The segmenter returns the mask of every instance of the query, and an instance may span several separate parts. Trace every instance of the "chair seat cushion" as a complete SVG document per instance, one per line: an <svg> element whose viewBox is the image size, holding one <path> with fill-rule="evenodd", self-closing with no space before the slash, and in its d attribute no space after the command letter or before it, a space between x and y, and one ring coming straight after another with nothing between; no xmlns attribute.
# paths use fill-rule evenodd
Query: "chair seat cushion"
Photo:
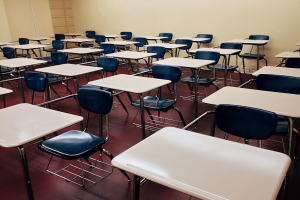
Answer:
<svg viewBox="0 0 300 200"><path fill-rule="evenodd" d="M215 65L215 69L218 70L225 70L225 65L220 64L216 64L218 65ZM227 65L227 70L230 71L237 71L235 70L239 67L237 66ZM210 66L207 68L212 69L214 68Z"/></svg>
<svg viewBox="0 0 300 200"><path fill-rule="evenodd" d="M200 85L209 85L213 84L213 83L216 79L217 78L212 78L198 77L197 79L197 83ZM186 83L194 83L195 79L194 80L194 76L189 76L184 78L183 79L182 77L181 82Z"/></svg>
<svg viewBox="0 0 300 200"><path fill-rule="evenodd" d="M287 119L282 117L278 117L278 122L276 128L274 132L274 135L286 136L288 131L288 121ZM294 125L294 121L293 119L293 123Z"/></svg>
<svg viewBox="0 0 300 200"><path fill-rule="evenodd" d="M84 64L87 66L98 67L97 62L91 62L93 63Z"/></svg>
<svg viewBox="0 0 300 200"><path fill-rule="evenodd" d="M1 72L2 73L6 73L11 72L11 70L6 68L1 68L0 66Z"/></svg>
<svg viewBox="0 0 300 200"><path fill-rule="evenodd" d="M258 59L257 58L257 54L243 53L245 54L238 55L242 58ZM265 56L265 54L260 54L259 57L259 59L263 59Z"/></svg>
<svg viewBox="0 0 300 200"><path fill-rule="evenodd" d="M52 62L52 61L51 57L43 57L39 60L43 60L48 62Z"/></svg>
<svg viewBox="0 0 300 200"><path fill-rule="evenodd" d="M175 100L164 99L153 96L147 96L145 97L144 98L144 106L146 109L159 110L167 110L171 108L176 102ZM140 100L136 100L131 103L131 105L136 107L140 107Z"/></svg>
<svg viewBox="0 0 300 200"><path fill-rule="evenodd" d="M52 75L48 75L48 83L49 83L57 81L64 79L63 78L56 76Z"/></svg>
<svg viewBox="0 0 300 200"><path fill-rule="evenodd" d="M57 50L53 48L48 48L50 49L44 49L44 51L49 52L56 52Z"/></svg>
<svg viewBox="0 0 300 200"><path fill-rule="evenodd" d="M82 157L88 156L94 153L99 150L106 141L105 139L88 133L76 130L71 130L48 140L46 140L40 143L38 147L42 150L46 152L62 158L72 160L72 159L76 159Z"/></svg>

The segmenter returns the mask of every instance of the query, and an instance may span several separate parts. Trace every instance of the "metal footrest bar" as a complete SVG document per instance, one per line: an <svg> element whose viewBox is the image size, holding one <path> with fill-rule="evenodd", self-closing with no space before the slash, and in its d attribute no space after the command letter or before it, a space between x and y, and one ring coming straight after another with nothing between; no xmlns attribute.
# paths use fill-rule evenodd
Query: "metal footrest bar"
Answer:
<svg viewBox="0 0 300 200"><path fill-rule="evenodd" d="M227 79L227 86L234 86L239 85L241 84L239 80L229 79ZM220 86L224 86L224 78L218 78L215 82L214 81L215 85Z"/></svg>
<svg viewBox="0 0 300 200"><path fill-rule="evenodd" d="M77 185L81 186L85 189L87 189L93 186L99 182L103 180L112 174L115 167L111 165L93 158L88 158L96 163L94 165L84 162L80 159L55 172L48 170L49 166L52 159L52 156L47 167L47 173L48 171L51 175L55 175L61 178L66 180L67 182L71 182ZM98 163L102 164L102 167L106 167L108 169L104 169L96 166L97 164ZM88 182L90 186L86 186L86 182ZM84 166L86 166L86 169L84 169ZM77 182L76 179L80 179ZM81 179L82 183L79 183ZM71 176L72 177L67 177L67 176Z"/></svg>
<svg viewBox="0 0 300 200"><path fill-rule="evenodd" d="M195 92L193 91L190 96L186 96L180 95L180 97L182 100L193 101L195 100ZM199 92L196 93L198 94L197 97L198 102L202 102L202 101L207 95L207 94Z"/></svg>

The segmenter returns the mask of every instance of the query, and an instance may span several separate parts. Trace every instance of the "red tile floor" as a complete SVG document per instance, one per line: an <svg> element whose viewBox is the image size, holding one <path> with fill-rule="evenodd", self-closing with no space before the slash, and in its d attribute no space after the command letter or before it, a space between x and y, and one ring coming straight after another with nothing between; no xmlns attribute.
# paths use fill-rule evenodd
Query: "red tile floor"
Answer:
<svg viewBox="0 0 300 200"><path fill-rule="evenodd" d="M50 156L37 148L37 144L26 147L28 163L35 199L51 200L58 199L81 199L126 200L132 198L132 183L128 183L126 178L117 170L110 176L89 189L85 190L81 187L49 174L46 169ZM130 102L126 94L120 95L130 113L128 116L121 106L111 111L110 115L110 140L103 146L115 156L142 140L141 139L141 129L135 127L132 123L138 109L130 105ZM0 199L6 200L23 199L27 199L19 155L16 148L8 149L0 147ZM189 199L188 195L173 190L155 183L148 181L141 188L140 198L145 200L168 199L172 200ZM300 199L300 178L299 174L300 170L300 165L298 160L293 160L291 165L288 194L288 199L293 200ZM194 118L194 102L183 100L179 97L184 87L184 94L188 95L188 87L180 82L177 86L178 90L178 101L176 105L182 112L187 123L191 122ZM69 113L77 114L76 101L72 98L52 104L51 108L57 110ZM208 116L198 123L198 129L190 128L193 131L208 135L210 131L210 126L212 117ZM21 102L20 88L16 88L12 94L6 95L7 107ZM99 118L95 115L91 115L89 127L87 132L98 135L99 128L98 123ZM65 166L68 162L55 157L51 167L58 169ZM199 103L199 115L214 108L213 106L202 103ZM171 109L168 113L163 113L163 116L179 120L177 113ZM282 148L280 145L271 143L273 147L268 146L267 148L282 152ZM80 85L84 85L88 82L83 75L77 78ZM43 101L42 94L36 94L34 105ZM62 133L68 130L79 129L79 123L58 132ZM107 162L111 162L105 155L100 158L97 152L93 157ZM55 85L54 88L64 95L65 89L59 85ZM94 73L89 76L91 80L100 79L99 73ZM163 91L164 97L172 98L166 87ZM223 137L224 133L216 129L216 137ZM25 91L26 97L26 101L30 103L31 94ZM243 75L244 81L254 78L250 75ZM125 70L120 65L118 73L125 73ZM211 86L207 91L211 93L215 91L215 88ZM296 119L296 128L300 129L300 121ZM236 137L230 136L229 140L237 141ZM251 83L248 87L255 88L255 83ZM146 135L150 135L154 132L146 131ZM233 78L238 79L237 74L233 74ZM71 81L69 87L74 91ZM217 77L223 77L221 71ZM203 87L199 87L199 91L204 91ZM0 104L2 108L2 100L0 100ZM83 111L83 117L87 113ZM277 199L281 199L280 193ZM273 137L278 141L280 138ZM138 97L133 94L134 99ZM154 91L149 93L154 95ZM8 88L7 84L3 85ZM251 144L256 146L256 143Z"/></svg>

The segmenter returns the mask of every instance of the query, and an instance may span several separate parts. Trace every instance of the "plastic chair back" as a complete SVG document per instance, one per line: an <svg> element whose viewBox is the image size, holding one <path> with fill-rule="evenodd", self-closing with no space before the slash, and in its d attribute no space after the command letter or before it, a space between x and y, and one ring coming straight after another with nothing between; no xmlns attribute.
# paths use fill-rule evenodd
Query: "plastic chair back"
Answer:
<svg viewBox="0 0 300 200"><path fill-rule="evenodd" d="M57 65L59 65L67 63L67 54L66 54L62 52L53 52L51 53L51 57L52 63L53 63Z"/></svg>
<svg viewBox="0 0 300 200"><path fill-rule="evenodd" d="M80 106L86 110L96 114L108 114L111 110L113 102L113 97L111 92L105 91L95 87L80 87L78 91L78 98Z"/></svg>
<svg viewBox="0 0 300 200"><path fill-rule="evenodd" d="M53 48L57 50L61 50L64 49L64 42L59 40L53 40L52 43Z"/></svg>
<svg viewBox="0 0 300 200"><path fill-rule="evenodd" d="M8 47L3 47L3 56L8 59L11 59L15 57L15 49Z"/></svg>
<svg viewBox="0 0 300 200"><path fill-rule="evenodd" d="M96 34L96 32L94 31L86 31L85 34L86 32L86 37L89 38L94 38Z"/></svg>
<svg viewBox="0 0 300 200"><path fill-rule="evenodd" d="M106 54L114 53L115 51L115 45L110 43L101 43L100 45L100 49L103 49L103 53Z"/></svg>
<svg viewBox="0 0 300 200"><path fill-rule="evenodd" d="M208 40L203 41L200 43L205 43L206 44L211 42L213 38L213 35L211 34L197 34L197 38L208 38Z"/></svg>
<svg viewBox="0 0 300 200"><path fill-rule="evenodd" d="M98 57L97 60L97 65L100 67L102 67L104 72L113 72L117 71L118 67L118 60L117 58L105 57Z"/></svg>
<svg viewBox="0 0 300 200"><path fill-rule="evenodd" d="M242 50L243 46L241 43L221 43L220 48L223 49L235 49Z"/></svg>
<svg viewBox="0 0 300 200"><path fill-rule="evenodd" d="M140 42L133 45L136 45L134 46L140 47L144 47L142 46L146 45L147 41L147 39L142 37L137 37L133 38L134 43L135 42Z"/></svg>
<svg viewBox="0 0 300 200"><path fill-rule="evenodd" d="M290 68L300 68L300 58L288 58L285 63L285 67Z"/></svg>
<svg viewBox="0 0 300 200"><path fill-rule="evenodd" d="M36 72L26 71L24 74L24 79L27 87L34 91L40 92L44 92L46 88L47 79L45 74L40 73Z"/></svg>
<svg viewBox="0 0 300 200"><path fill-rule="evenodd" d="M29 44L29 39L27 38L19 38L19 44L22 45Z"/></svg>
<svg viewBox="0 0 300 200"><path fill-rule="evenodd" d="M233 105L223 105L221 104L215 107L215 116L214 116L217 127L221 130L229 134L230 134L247 139L256 139L258 140L267 139L271 136L277 125L277 116L275 113L264 110L248 107L239 106Z"/></svg>
<svg viewBox="0 0 300 200"><path fill-rule="evenodd" d="M61 40L65 39L65 35L63 34L55 34L55 40Z"/></svg>
<svg viewBox="0 0 300 200"><path fill-rule="evenodd" d="M126 36L122 36L120 37L124 40L130 40L132 37L132 32L121 32L120 35L124 35Z"/></svg>
<svg viewBox="0 0 300 200"><path fill-rule="evenodd" d="M150 53L155 53L157 54L151 57L155 58L164 58L165 52L165 47L155 46L148 46L147 48L147 52Z"/></svg>
<svg viewBox="0 0 300 200"><path fill-rule="evenodd" d="M256 85L258 90L260 90L276 92L284 93L297 94L300 92L300 78L287 76L275 75L265 74L261 74L256 77Z"/></svg>
<svg viewBox="0 0 300 200"><path fill-rule="evenodd" d="M195 59L211 60L214 60L215 62L209 65L216 65L218 62L220 58L220 54L219 52L209 51L197 51L195 54Z"/></svg>
<svg viewBox="0 0 300 200"><path fill-rule="evenodd" d="M265 35L250 35L249 38L249 40L269 40L269 36Z"/></svg>
<svg viewBox="0 0 300 200"><path fill-rule="evenodd" d="M162 37L168 37L160 40L162 41L165 42L170 42L172 40L173 34L171 33L159 33L159 36Z"/></svg>
<svg viewBox="0 0 300 200"><path fill-rule="evenodd" d="M186 39L176 39L175 42L175 44L183 44L187 45L184 47L180 47L179 49L186 50L190 49L192 45L192 40Z"/></svg>
<svg viewBox="0 0 300 200"><path fill-rule="evenodd" d="M105 38L106 39L104 35L96 35L95 38L95 42L100 45L102 42L105 42Z"/></svg>
<svg viewBox="0 0 300 200"><path fill-rule="evenodd" d="M177 83L180 79L180 77L182 72L181 68L176 66L162 65L154 65L152 68L152 74L154 78L169 80L173 83Z"/></svg>

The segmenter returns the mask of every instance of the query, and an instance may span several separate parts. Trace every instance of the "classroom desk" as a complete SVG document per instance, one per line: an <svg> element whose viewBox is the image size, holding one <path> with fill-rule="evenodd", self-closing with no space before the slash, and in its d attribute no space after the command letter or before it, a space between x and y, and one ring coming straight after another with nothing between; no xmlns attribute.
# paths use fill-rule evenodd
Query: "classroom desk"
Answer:
<svg viewBox="0 0 300 200"><path fill-rule="evenodd" d="M150 44L145 46L145 47L152 46L158 46L165 47L165 49L167 49L171 50L171 55L173 58L173 49L175 49L175 57L177 54L178 48L187 46L184 44L178 44L162 43L157 43L155 44Z"/></svg>
<svg viewBox="0 0 300 200"><path fill-rule="evenodd" d="M118 51L120 51L120 48L118 47L122 46L126 46L139 43L140 42L128 41L110 41L108 42L103 42L100 44L115 44L113 45L117 46Z"/></svg>
<svg viewBox="0 0 300 200"><path fill-rule="evenodd" d="M22 79L20 71L20 68L28 66L30 66L47 63L47 61L40 60L28 58L12 58L14 59L0 60L0 66L12 69L15 69L18 73L18 78L4 80L6 81L19 79L19 83L23 101L25 104L25 98L22 83ZM0 81L2 87L1 76L1 69L0 71Z"/></svg>
<svg viewBox="0 0 300 200"><path fill-rule="evenodd" d="M275 200L279 191L291 162L290 158L284 154L230 141L171 127L168 127L160 130L117 156L112 160L112 164L118 168L134 174L134 192L133 199L138 200L140 188L140 176L149 180L171 188L200 199L209 200Z"/></svg>
<svg viewBox="0 0 300 200"><path fill-rule="evenodd" d="M12 148L17 147L20 154L22 167L27 191L28 199L33 200L34 198L28 167L26 155L24 145L25 144L72 125L79 122L83 120L82 116L78 116L49 109L44 108L29 104L24 103L5 108L0 110L0 119L1 123L0 136L0 146L7 148Z"/></svg>
<svg viewBox="0 0 300 200"><path fill-rule="evenodd" d="M229 43L242 43L244 45L253 45L257 46L257 71L259 68L259 46L264 45L265 45L270 41L268 40L257 40L241 39L233 39L235 40L226 41Z"/></svg>
<svg viewBox="0 0 300 200"><path fill-rule="evenodd" d="M283 52L281 53L276 55L275 57L278 58L282 58L282 60L281 60L279 65L277 66L282 66L282 65L286 59L291 58L300 58L300 53L298 52Z"/></svg>
<svg viewBox="0 0 300 200"><path fill-rule="evenodd" d="M0 42L0 50L2 50L2 47L13 43L11 42Z"/></svg>
<svg viewBox="0 0 300 200"><path fill-rule="evenodd" d="M198 86L197 82L198 78L199 70L201 67L206 66L214 62L215 61L209 60L193 59L183 58L171 57L173 58L169 58L158 61L153 62L153 64L160 65L170 65L188 68L191 68L193 72L194 78L195 76L194 80L195 95L194 99L195 109L195 120L198 116L198 99L197 86ZM197 127L197 122L196 124L196 129Z"/></svg>
<svg viewBox="0 0 300 200"><path fill-rule="evenodd" d="M70 54L77 54L81 56L83 60L83 62L87 62L86 57L89 54L96 53L100 53L104 50L103 49L99 49L85 48L72 48L68 49L58 50L58 52L62 52Z"/></svg>
<svg viewBox="0 0 300 200"><path fill-rule="evenodd" d="M91 39L77 38L74 38L70 39L66 39L60 40L66 42L66 47L67 49L67 44L70 43L76 43L77 46L80 47L81 43L88 42L95 42L95 39Z"/></svg>
<svg viewBox="0 0 300 200"><path fill-rule="evenodd" d="M29 51L31 50L36 57L38 57L34 50L35 49L39 49L44 48L49 46L50 45L36 44L27 44L23 45L10 45L6 47L14 48L16 50L18 49L23 50L27 50L28 59L29 58L31 57Z"/></svg>
<svg viewBox="0 0 300 200"><path fill-rule="evenodd" d="M299 77L300 79L300 69L296 68L292 68L278 67L270 66L266 66L251 74L254 76L258 76L259 74L263 74L280 75L284 76Z"/></svg>
<svg viewBox="0 0 300 200"><path fill-rule="evenodd" d="M205 41L210 39L208 38L204 38L190 37L181 37L179 38L174 39L172 40L181 39L185 39L192 40L193 43L194 41L197 45L198 50L199 49L202 41Z"/></svg>
<svg viewBox="0 0 300 200"><path fill-rule="evenodd" d="M224 67L225 71L224 76L224 86L227 86L227 74L228 76L227 67L228 65L227 60L227 56L229 56L237 53L241 51L242 50L232 49L228 49L212 48L199 48L201 49L197 49L189 51L191 53L196 53L198 51L213 51L221 53L219 54L224 57L225 66Z"/></svg>
<svg viewBox="0 0 300 200"><path fill-rule="evenodd" d="M110 57L119 58L127 60L126 64L127 74L129 74L128 63L130 64L133 69L132 65L131 60L135 60L138 72L139 72L139 62L137 62L141 59L148 58L152 56L156 55L156 53L148 53L132 51L124 51L120 52L108 54L105 56ZM146 63L148 67L148 63L146 61Z"/></svg>
<svg viewBox="0 0 300 200"><path fill-rule="evenodd" d="M293 127L293 123L292 118L300 118L300 109L299 105L300 99L300 95L284 93L273 92L258 90L242 88L231 87L227 86L219 90L202 100L205 103L216 105L221 104L227 104L238 105L256 108L270 111L276 113L277 115L284 116L288 118L290 124L289 131L290 131L289 136L290 136L289 141L290 141L288 153L290 155L292 136Z"/></svg>
<svg viewBox="0 0 300 200"><path fill-rule="evenodd" d="M29 38L30 41L36 41L38 44L42 44L41 41L44 41L49 39L51 38ZM42 55L41 48L39 48L40 57L42 57ZM48 43L46 44L43 45L50 45ZM44 47L43 50L45 50Z"/></svg>
<svg viewBox="0 0 300 200"><path fill-rule="evenodd" d="M118 37L127 36L125 35L104 35L107 40L110 41L109 39L111 39L115 40L115 38L120 38Z"/></svg>
<svg viewBox="0 0 300 200"><path fill-rule="evenodd" d="M120 74L118 75L112 76L97 80L89 82L88 84L112 89L135 93L139 95L140 103L141 116L142 134L142 139L145 139L145 125L144 106L143 93L150 91L168 84L172 81L161 79L152 78L146 77L134 76L130 75Z"/></svg>
<svg viewBox="0 0 300 200"><path fill-rule="evenodd" d="M1 87L0 88L0 96L2 96L3 100L3 106L5 109L6 105L5 100L5 96L3 95L14 92L12 90Z"/></svg>
<svg viewBox="0 0 300 200"><path fill-rule="evenodd" d="M138 37L142 37L147 39L147 44L149 40L152 40L156 42L157 44L157 40L165 39L169 37L154 36L140 36Z"/></svg>
<svg viewBox="0 0 300 200"><path fill-rule="evenodd" d="M77 37L78 36L84 35L82 34L71 33L69 34L64 34L65 36L69 36L73 38L73 39Z"/></svg>

